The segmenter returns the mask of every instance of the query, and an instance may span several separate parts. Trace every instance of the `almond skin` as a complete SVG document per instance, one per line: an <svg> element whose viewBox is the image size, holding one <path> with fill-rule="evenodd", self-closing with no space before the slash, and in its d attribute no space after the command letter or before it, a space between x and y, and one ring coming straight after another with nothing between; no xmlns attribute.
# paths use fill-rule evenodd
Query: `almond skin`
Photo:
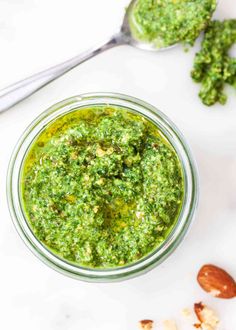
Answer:
<svg viewBox="0 0 236 330"><path fill-rule="evenodd" d="M194 310L197 317L200 322L203 322L203 320L201 316L201 313L204 308L204 304L203 306L202 302L198 302L200 303L195 303L194 306Z"/></svg>
<svg viewBox="0 0 236 330"><path fill-rule="evenodd" d="M151 330L153 327L153 321L151 320L143 320L139 321L139 323L140 329L145 330Z"/></svg>
<svg viewBox="0 0 236 330"><path fill-rule="evenodd" d="M211 294L215 297L227 299L234 298L236 295L236 283L235 281L227 272L220 268L216 266L209 264L202 266L197 276L197 280L202 289Z"/></svg>

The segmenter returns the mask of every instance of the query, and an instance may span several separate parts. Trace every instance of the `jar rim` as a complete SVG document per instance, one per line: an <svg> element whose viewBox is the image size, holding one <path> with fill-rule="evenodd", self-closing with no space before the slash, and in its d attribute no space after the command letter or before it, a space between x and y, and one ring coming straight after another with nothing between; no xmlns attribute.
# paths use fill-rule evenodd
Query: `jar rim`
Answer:
<svg viewBox="0 0 236 330"><path fill-rule="evenodd" d="M155 107L143 101L133 97L122 94L114 93L89 93L72 97L59 102L50 107L41 114L29 125L20 138L13 152L9 165L7 177L7 194L9 210L14 224L19 234L30 250L45 263L52 268L62 273L71 277L88 281L104 282L127 279L141 274L146 272L162 262L174 251L183 239L192 221L198 201L198 176L195 162L191 152L183 136L175 125L168 117ZM22 204L20 198L20 175L25 156L28 150L39 133L53 120L61 116L86 107L98 105L118 106L145 117L154 123L166 138L175 150L180 160L184 177L185 191L182 209L175 224L162 244L144 257L133 263L118 267L105 269L93 268L87 268L61 258L50 250L37 239L30 226L23 211Z"/></svg>

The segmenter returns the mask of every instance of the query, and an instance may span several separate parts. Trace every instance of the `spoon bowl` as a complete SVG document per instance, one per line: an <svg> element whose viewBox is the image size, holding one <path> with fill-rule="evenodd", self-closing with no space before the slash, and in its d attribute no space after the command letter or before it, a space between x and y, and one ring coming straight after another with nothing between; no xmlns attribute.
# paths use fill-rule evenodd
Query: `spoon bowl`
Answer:
<svg viewBox="0 0 236 330"><path fill-rule="evenodd" d="M133 9L137 1L138 0L132 0L129 5L124 16L123 22L121 27L120 34L121 40L123 40L124 44L128 44L133 47L144 50L149 51L155 51L155 52L159 51L168 50L176 46L178 44L174 44L169 46L161 47L157 48L155 44L150 42L146 42L136 39L133 35L130 27L130 23L132 12Z"/></svg>

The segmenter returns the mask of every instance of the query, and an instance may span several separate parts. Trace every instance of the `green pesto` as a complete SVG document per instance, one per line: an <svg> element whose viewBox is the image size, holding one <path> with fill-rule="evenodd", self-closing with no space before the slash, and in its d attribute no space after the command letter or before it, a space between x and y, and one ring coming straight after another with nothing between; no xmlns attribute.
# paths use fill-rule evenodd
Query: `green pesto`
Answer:
<svg viewBox="0 0 236 330"><path fill-rule="evenodd" d="M123 108L102 106L78 110L57 119L46 127L34 142L24 161L21 179L23 205L27 219L36 237L46 246L59 256L74 263L92 268L107 268L121 266L134 262L145 256L162 243L175 224L182 206L184 191L184 184L180 162L175 151L154 124L139 115L132 114Z"/></svg>
<svg viewBox="0 0 236 330"><path fill-rule="evenodd" d="M132 34L137 39L146 42L153 43L155 47L159 48L169 46L174 44L180 42L186 45L193 45L196 39L209 22L216 7L216 0L138 0L134 7L130 16L130 25Z"/></svg>
<svg viewBox="0 0 236 330"><path fill-rule="evenodd" d="M229 19L231 20L219 21L212 21L206 29L202 43L200 52L197 53L195 57L193 69L191 73L193 80L201 83L201 89L199 95L202 101L205 105L210 106L218 102L224 105L228 99L224 91L225 82L235 87L236 87L236 58L230 57L228 53L233 44L236 42L236 19Z"/></svg>

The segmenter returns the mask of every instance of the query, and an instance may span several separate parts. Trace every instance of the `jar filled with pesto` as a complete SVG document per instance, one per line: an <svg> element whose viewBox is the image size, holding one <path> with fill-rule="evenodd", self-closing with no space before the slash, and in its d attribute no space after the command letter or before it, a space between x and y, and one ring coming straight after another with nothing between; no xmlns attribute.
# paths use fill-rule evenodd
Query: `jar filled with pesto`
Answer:
<svg viewBox="0 0 236 330"><path fill-rule="evenodd" d="M197 202L197 180L195 166L188 148L183 138L175 126L158 110L139 100L119 94L94 94L75 97L61 102L51 107L32 123L20 140L11 159L8 176L8 195L10 210L19 234L34 253L47 264L67 275L89 281L111 281L129 278L145 272L161 262L178 246L191 222Z"/></svg>

